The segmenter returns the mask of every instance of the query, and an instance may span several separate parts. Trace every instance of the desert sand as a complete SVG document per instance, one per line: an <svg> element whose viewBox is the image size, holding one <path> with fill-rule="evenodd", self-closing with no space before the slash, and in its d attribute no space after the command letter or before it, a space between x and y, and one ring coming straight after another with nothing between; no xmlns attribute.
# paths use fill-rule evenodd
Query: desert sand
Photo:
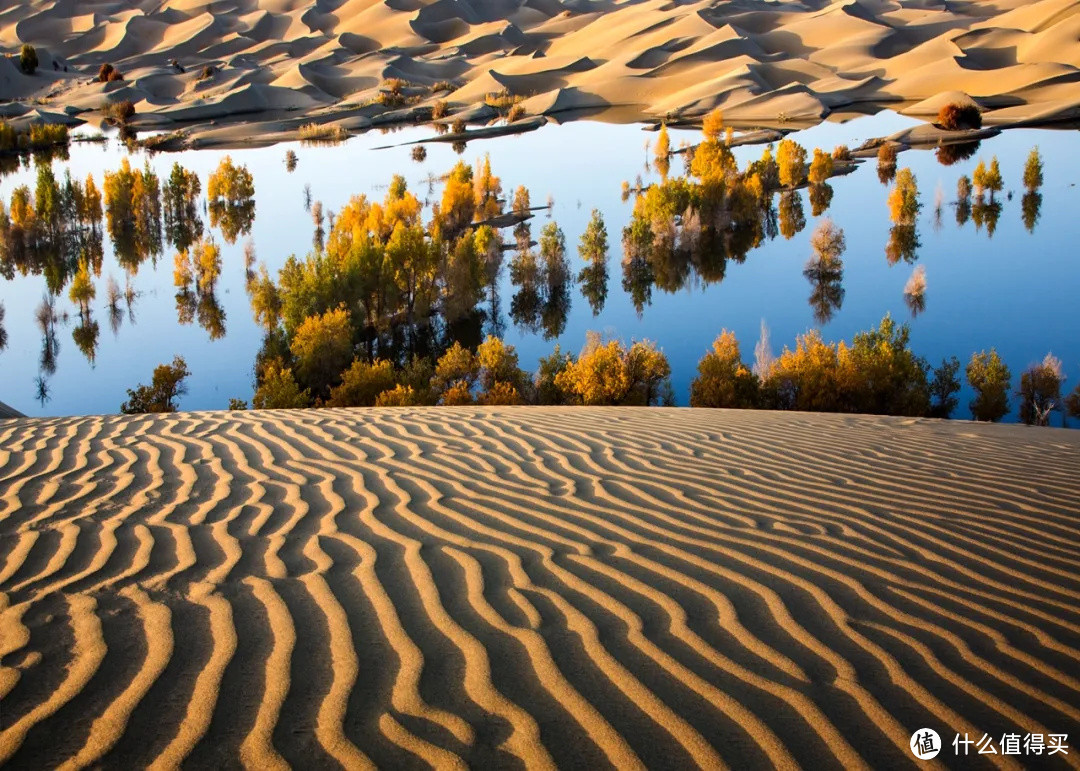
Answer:
<svg viewBox="0 0 1080 771"><path fill-rule="evenodd" d="M14 59L0 59L0 116L22 123L37 119L99 122L104 104L129 99L137 108L136 129L189 129L190 137L222 142L220 122L241 120L257 128L231 132L233 141L278 138L306 122L335 123L351 131L389 123L427 119L436 100L446 100L451 116L482 122L497 118L496 110L484 104L485 95L504 90L524 98L525 115L567 117L602 113L620 120L694 119L719 106L730 124L763 126L816 122L825 116L893 107L921 117L935 115L942 102L958 93L974 99L997 126L1080 119L1080 3L1076 0L819 0L768 2L749 0L265 0L157 0L135 4L124 0L25 0L0 9L0 48L15 55L24 42L37 47L41 67L33 77L21 74ZM376 103L388 79L406 80L405 105ZM108 61L124 74L123 82L96 83L97 68Z"/></svg>
<svg viewBox="0 0 1080 771"><path fill-rule="evenodd" d="M1041 760L1076 768L1080 754L1080 433L1050 429L867 417L683 409L408 408L9 420L0 422L0 764L13 768L335 767L801 768L900 768L915 764L907 745L914 730L932 726L949 742L954 734L1069 733L1070 755ZM1019 769L1022 758L997 756L994 765Z"/></svg>

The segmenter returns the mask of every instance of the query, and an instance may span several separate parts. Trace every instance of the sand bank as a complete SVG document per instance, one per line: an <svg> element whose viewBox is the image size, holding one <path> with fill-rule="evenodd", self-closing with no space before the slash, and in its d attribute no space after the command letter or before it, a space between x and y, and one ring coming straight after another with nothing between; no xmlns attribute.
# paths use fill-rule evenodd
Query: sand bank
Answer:
<svg viewBox="0 0 1080 771"><path fill-rule="evenodd" d="M484 97L505 90L524 99L526 115L609 115L616 120L694 120L718 105L735 126L766 126L815 123L831 113L907 107L917 116L934 114L941 96L960 91L974 99L996 125L1080 119L1080 3L1075 0L998 0L978 2L856 0L765 3L757 1L579 0L176 0L137 5L121 0L99 0L90 6L64 0L17 2L0 12L0 46L15 55L23 42L35 45L41 65L34 76L21 75L14 60L0 61L0 116L20 121L40 119L100 122L103 105L127 99L136 105L136 128L207 130L231 120L258 126L235 129L233 141L280 138L305 122L338 123L354 132L386 121L426 120L435 101L447 101L451 114L491 118ZM108 61L124 74L123 82L96 83L97 68ZM386 100L387 82L405 81L400 93Z"/></svg>

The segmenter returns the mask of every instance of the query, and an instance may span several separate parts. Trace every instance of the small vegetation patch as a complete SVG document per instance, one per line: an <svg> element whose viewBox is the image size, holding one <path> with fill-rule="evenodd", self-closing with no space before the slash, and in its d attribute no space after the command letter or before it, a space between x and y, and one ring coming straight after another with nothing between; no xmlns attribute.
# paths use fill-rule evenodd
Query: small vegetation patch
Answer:
<svg viewBox="0 0 1080 771"><path fill-rule="evenodd" d="M349 135L347 131L341 126L332 124L321 124L311 123L300 126L298 133L299 137L302 141L313 142L340 142L348 139Z"/></svg>
<svg viewBox="0 0 1080 771"><path fill-rule="evenodd" d="M981 113L975 105L961 105L951 102L940 109L937 120L937 125L947 130L966 130L979 129L982 125Z"/></svg>
<svg viewBox="0 0 1080 771"><path fill-rule="evenodd" d="M22 72L28 75L34 74L38 66L38 59L36 50L32 45L24 44L21 49L19 59L19 65Z"/></svg>
<svg viewBox="0 0 1080 771"><path fill-rule="evenodd" d="M117 125L126 125L134 116L136 111L134 105L131 101L126 100L107 104L103 109L106 119Z"/></svg>
<svg viewBox="0 0 1080 771"><path fill-rule="evenodd" d="M100 82L106 82L123 81L124 79L122 74L110 63L105 63L100 66L97 80Z"/></svg>

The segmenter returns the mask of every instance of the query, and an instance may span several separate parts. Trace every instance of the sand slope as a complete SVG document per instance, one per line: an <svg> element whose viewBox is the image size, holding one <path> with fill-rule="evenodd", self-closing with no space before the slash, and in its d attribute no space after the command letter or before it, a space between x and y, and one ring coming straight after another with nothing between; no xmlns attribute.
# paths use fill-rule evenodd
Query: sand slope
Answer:
<svg viewBox="0 0 1080 771"><path fill-rule="evenodd" d="M24 41L38 46L41 68L31 79L0 61L0 98L22 100L1 106L4 116L29 119L41 105L67 109L73 115L125 98L136 103L139 126L168 128L172 124L264 115L265 132L291 128L301 120L344 120L353 128L387 110L372 102L385 78L402 78L421 86L453 81L456 91L432 94L399 117L405 119L442 97L460 109L481 103L485 94L502 88L533 97L527 105L535 113L600 110L633 105L637 117L698 116L720 105L729 121L762 124L815 121L834 110L920 102L949 91L967 92L1001 122L1080 119L1080 0L997 0L993 2L943 2L939 0L813 0L764 3L757 0L296 0L160 0L132 4L123 0L36 0L9 4L0 14L0 45L13 54ZM123 84L98 84L91 79L103 62L113 62L127 77ZM211 78L199 79L208 64L216 69Z"/></svg>
<svg viewBox="0 0 1080 771"><path fill-rule="evenodd" d="M1055 430L864 417L691 410L460 409L307 411L0 421L0 763L12 768L139 767L410 767L893 768L909 765L908 736L926 725L952 734L1069 733L1073 752L1059 766L1077 765L1080 709L1080 433ZM998 757L997 766L1019 768L1015 758Z"/></svg>

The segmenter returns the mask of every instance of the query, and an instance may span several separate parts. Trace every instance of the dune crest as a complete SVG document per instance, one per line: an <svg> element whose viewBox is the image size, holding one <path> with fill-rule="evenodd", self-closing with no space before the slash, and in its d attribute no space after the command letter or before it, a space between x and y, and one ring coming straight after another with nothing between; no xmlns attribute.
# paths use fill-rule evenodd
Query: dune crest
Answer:
<svg viewBox="0 0 1080 771"><path fill-rule="evenodd" d="M2 117L26 122L47 113L69 120L100 120L100 109L109 102L129 100L136 104L136 127L169 129L184 125L197 134L212 121L237 120L264 122L261 133L280 139L305 121L339 122L353 130L384 122L424 119L437 99L476 118L496 118L494 110L477 110L487 93L505 88L524 98L533 114L598 114L692 120L719 106L735 124L814 123L834 111L912 105L951 91L969 95L999 124L1080 120L1080 2L1076 0L1003 0L994 3L863 0L764 3L753 0L623 0L336 0L327 4L310 0L167 0L134 8L120 0L95 1L92 14L71 0L39 0L0 11L0 39L11 54L24 42L38 47L38 74L23 76L13 62L0 60L0 92ZM386 79L401 78L412 84L403 104L380 98ZM96 83L97 69L107 61L124 73L124 83Z"/></svg>
<svg viewBox="0 0 1080 771"><path fill-rule="evenodd" d="M1080 489L1077 433L969 423L725 410L406 408L10 420L0 425L0 763L20 767L251 767L549 767L858 768L905 766L911 731L929 725L966 734L1080 733Z"/></svg>

